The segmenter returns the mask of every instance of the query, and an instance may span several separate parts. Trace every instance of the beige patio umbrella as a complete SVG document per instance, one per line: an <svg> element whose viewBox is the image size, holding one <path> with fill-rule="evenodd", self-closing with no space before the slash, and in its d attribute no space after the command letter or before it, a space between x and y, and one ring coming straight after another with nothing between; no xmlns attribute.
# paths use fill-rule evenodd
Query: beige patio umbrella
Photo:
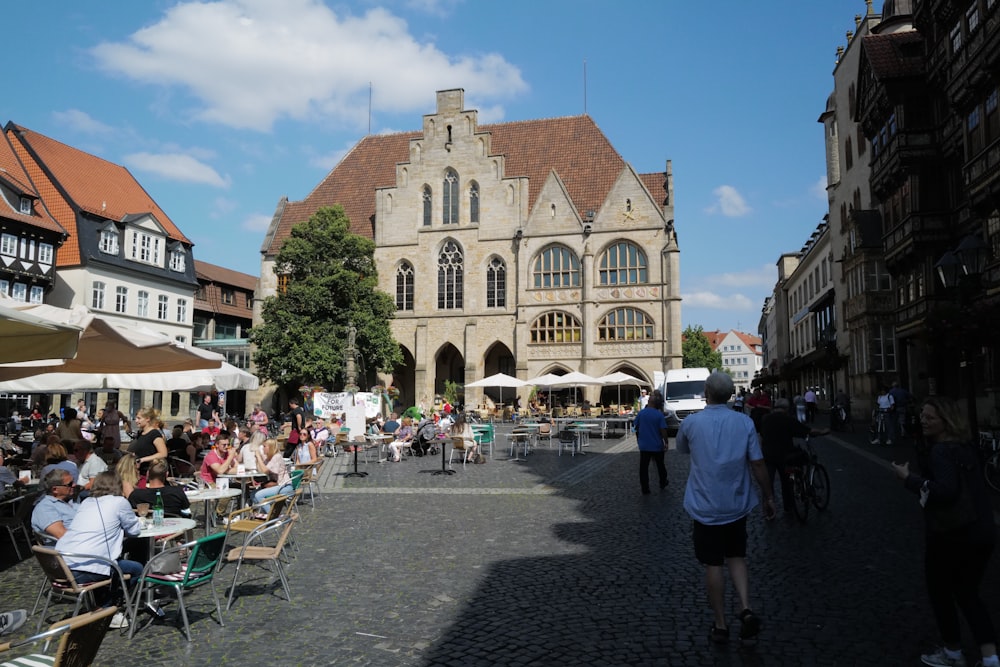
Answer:
<svg viewBox="0 0 1000 667"><path fill-rule="evenodd" d="M18 310L7 305L16 303L5 299L0 305L0 363L11 363L33 361L44 359L63 359L72 357L76 354L82 328L71 325L58 324Z"/></svg>
<svg viewBox="0 0 1000 667"><path fill-rule="evenodd" d="M503 404L503 387L516 388L526 386L530 383L509 375L502 373L497 373L490 376L464 385L467 387L479 387L490 388L497 387L500 391L500 403Z"/></svg>

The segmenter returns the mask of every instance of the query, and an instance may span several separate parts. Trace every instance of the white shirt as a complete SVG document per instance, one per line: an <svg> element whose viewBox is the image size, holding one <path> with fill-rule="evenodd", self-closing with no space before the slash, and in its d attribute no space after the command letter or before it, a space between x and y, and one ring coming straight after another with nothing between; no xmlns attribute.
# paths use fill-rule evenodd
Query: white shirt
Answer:
<svg viewBox="0 0 1000 667"><path fill-rule="evenodd" d="M894 406L894 400L890 394L886 393L878 396L877 399L877 403L880 410L888 410Z"/></svg>
<svg viewBox="0 0 1000 667"><path fill-rule="evenodd" d="M95 454L91 453L85 461L80 465L76 484L84 486L92 480L98 474L107 470L108 466L100 457Z"/></svg>
<svg viewBox="0 0 1000 667"><path fill-rule="evenodd" d="M648 403L649 398L648 394L641 394L639 400L640 410L646 408Z"/></svg>
<svg viewBox="0 0 1000 667"><path fill-rule="evenodd" d="M56 549L61 552L93 555L115 560L121 556L124 535L137 536L140 531L139 520L127 499L121 496L102 496L97 498L90 497L81 502L70 528L56 543ZM65 560L71 569L95 573L101 575L110 575L110 568L107 564L91 559L67 557Z"/></svg>

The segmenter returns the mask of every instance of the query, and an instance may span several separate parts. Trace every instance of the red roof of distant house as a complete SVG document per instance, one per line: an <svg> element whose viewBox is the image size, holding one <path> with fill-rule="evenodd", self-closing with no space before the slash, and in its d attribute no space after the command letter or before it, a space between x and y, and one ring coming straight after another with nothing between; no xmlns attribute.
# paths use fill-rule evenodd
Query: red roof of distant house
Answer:
<svg viewBox="0 0 1000 667"><path fill-rule="evenodd" d="M37 200L39 195L18 158L6 135L1 135L0 140L0 179L21 196ZM46 230L66 233L64 228L49 214L45 207L34 201L31 214L25 214L20 211L20 202L7 202L4 198L0 198L0 215L8 219L25 223Z"/></svg>
<svg viewBox="0 0 1000 667"><path fill-rule="evenodd" d="M191 243L126 168L85 152L13 123L8 123L6 133L28 174L53 217L73 238L61 246L57 254L57 267L77 265L81 261L74 207L98 217L117 221L130 214L153 214L170 239Z"/></svg>

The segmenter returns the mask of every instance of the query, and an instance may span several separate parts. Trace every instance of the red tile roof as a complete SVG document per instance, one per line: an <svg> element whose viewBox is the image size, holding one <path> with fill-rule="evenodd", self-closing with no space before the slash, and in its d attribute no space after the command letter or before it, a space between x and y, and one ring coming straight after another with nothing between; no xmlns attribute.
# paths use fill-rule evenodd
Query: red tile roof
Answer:
<svg viewBox="0 0 1000 667"><path fill-rule="evenodd" d="M0 139L0 180L20 195L32 198L35 201L30 215L20 213L20 202L7 202L4 198L0 198L0 216L50 231L65 233L64 229L59 224L37 200L39 195L17 157L6 136L2 135Z"/></svg>
<svg viewBox="0 0 1000 667"><path fill-rule="evenodd" d="M195 274L198 279L232 286L251 291L252 293L256 288L257 278L254 276L198 260L195 260Z"/></svg>
<svg viewBox="0 0 1000 667"><path fill-rule="evenodd" d="M13 123L8 123L6 133L39 193L52 215L73 238L62 245L57 254L57 266L62 267L80 264L80 247L76 239L77 221L73 207L105 219L120 220L130 214L151 213L162 226L170 239L190 243L165 213L126 168L72 147Z"/></svg>
<svg viewBox="0 0 1000 667"><path fill-rule="evenodd" d="M756 348L762 345L762 339L758 336L734 330L733 333L735 333L740 340L748 347L750 351L756 351Z"/></svg>
<svg viewBox="0 0 1000 667"><path fill-rule="evenodd" d="M243 319L249 322L252 318L252 300L256 287L256 277L197 260L195 260L195 272L199 285L194 306L196 310L202 310ZM232 291L232 303L226 303L223 299L223 289Z"/></svg>
<svg viewBox="0 0 1000 667"><path fill-rule="evenodd" d="M552 169L559 175L579 213L599 209L626 163L589 116L568 117L503 123L479 126L478 132L491 132L491 154L505 156L505 176L529 178L529 211L542 187ZM395 134L368 136L361 140L304 200L289 203L281 214L277 229L264 251L268 255L276 254L295 223L305 221L320 207L341 203L350 220L353 232L371 239L374 235L375 188L395 186L396 164L409 161L409 141L423 137L421 131ZM661 173L642 177L660 203L666 197L665 178Z"/></svg>
<svg viewBox="0 0 1000 667"><path fill-rule="evenodd" d="M708 341L713 351L716 351L722 341L728 333L716 330L712 331L703 331L703 334Z"/></svg>

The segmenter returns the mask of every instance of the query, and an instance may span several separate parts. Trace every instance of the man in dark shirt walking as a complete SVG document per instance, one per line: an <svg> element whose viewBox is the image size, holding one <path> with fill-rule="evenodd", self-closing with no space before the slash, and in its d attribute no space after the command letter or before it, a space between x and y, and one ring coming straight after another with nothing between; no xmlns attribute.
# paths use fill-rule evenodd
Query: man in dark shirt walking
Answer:
<svg viewBox="0 0 1000 667"><path fill-rule="evenodd" d="M665 452L668 447L668 434L666 420L663 411L664 398L660 390L654 390L645 407L639 411L634 420L634 427L640 452L640 459L639 476L642 494L647 495L651 493L649 485L649 461L655 462L658 473L660 490L664 489L668 484L668 477L664 461Z"/></svg>

